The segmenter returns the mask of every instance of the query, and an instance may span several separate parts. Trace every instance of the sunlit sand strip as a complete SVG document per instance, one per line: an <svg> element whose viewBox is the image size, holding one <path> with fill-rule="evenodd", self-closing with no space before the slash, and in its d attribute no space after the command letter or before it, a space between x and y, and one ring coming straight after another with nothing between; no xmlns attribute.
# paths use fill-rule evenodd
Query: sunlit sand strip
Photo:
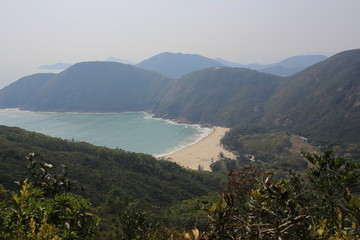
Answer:
<svg viewBox="0 0 360 240"><path fill-rule="evenodd" d="M175 162L182 166L197 170L200 165L204 170L210 170L210 165L212 161L216 161L220 158L218 156L221 151L226 157L234 158L235 156L230 152L225 150L220 144L220 140L229 129L221 127L213 127L213 132L205 138L198 142L194 144L189 146L167 155L163 156L165 158L170 158L170 160Z"/></svg>

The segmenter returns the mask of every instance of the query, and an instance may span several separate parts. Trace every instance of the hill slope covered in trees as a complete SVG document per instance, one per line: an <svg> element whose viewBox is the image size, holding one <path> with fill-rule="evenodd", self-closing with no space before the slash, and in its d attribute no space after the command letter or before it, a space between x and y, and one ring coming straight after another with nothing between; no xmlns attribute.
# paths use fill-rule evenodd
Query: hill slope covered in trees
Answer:
<svg viewBox="0 0 360 240"><path fill-rule="evenodd" d="M7 101L0 103L0 107L18 107L24 109L43 111L56 111L101 112L142 111L146 110L152 105L156 104L162 91L166 91L167 87L171 81L160 74L137 68L133 66L114 62L86 62L76 64L61 73L54 75L34 75L21 79L21 83L16 82L1 90L0 98L7 98ZM46 80L29 89L26 88L27 85L32 85L37 82L40 76ZM26 95L26 101L18 101L19 95ZM19 85L23 85L22 89L19 89ZM6 104L11 101L12 105Z"/></svg>
<svg viewBox="0 0 360 240"><path fill-rule="evenodd" d="M360 50L354 50L340 53L301 72L290 77L283 79L274 93L266 104L265 121L274 125L283 127L301 134L305 136L310 136L315 140L323 142L344 143L349 142L360 143L360 137Z"/></svg>
<svg viewBox="0 0 360 240"><path fill-rule="evenodd" d="M136 199L144 204L159 206L171 205L185 199L208 194L209 192L218 191L221 185L222 177L208 172L200 172L186 169L172 162L157 160L150 155L127 152L123 150L114 150L103 147L98 147L82 142L71 142L15 128L0 126L0 183L8 189L17 189L17 185L13 181L22 180L27 176L26 169L27 162L26 157L28 153L33 152L38 155L37 159L41 162L46 162L60 168L62 164L66 165L70 178L78 182L77 186L83 186L86 190L79 193L88 198L95 204L100 204L111 200L131 198Z"/></svg>
<svg viewBox="0 0 360 240"><path fill-rule="evenodd" d="M193 123L220 125L228 127L256 125L269 129L280 128L299 133L318 141L339 144L358 143L360 138L359 103L360 49L340 53L289 77L281 77L240 68L213 67L188 74L178 79L169 79L157 73L145 70L129 65L111 62L89 62L76 64L59 74L53 75L33 75L21 79L0 91L0 108L14 107L30 110L96 112L148 111L158 116ZM34 83L36 87L26 88Z"/></svg>
<svg viewBox="0 0 360 240"><path fill-rule="evenodd" d="M209 123L217 125L231 126L260 120L263 114L263 105L271 95L276 88L279 81L279 77L243 68L214 67L189 74L179 79L175 80L171 87L167 92L160 103L154 110L157 115L162 117L174 119L180 119L187 122L202 123Z"/></svg>

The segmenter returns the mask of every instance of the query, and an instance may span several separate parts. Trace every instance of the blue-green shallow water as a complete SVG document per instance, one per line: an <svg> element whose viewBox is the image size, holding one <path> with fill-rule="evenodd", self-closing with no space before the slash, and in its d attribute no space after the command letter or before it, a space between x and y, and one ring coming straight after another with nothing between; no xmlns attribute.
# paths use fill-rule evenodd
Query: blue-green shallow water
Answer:
<svg viewBox="0 0 360 240"><path fill-rule="evenodd" d="M29 130L64 139L73 139L77 141L85 141L100 146L105 146L111 148L120 148L129 151L146 153L158 156L174 151L198 141L211 133L211 129L207 128L203 128L198 125L177 124L166 120L152 118L149 114L142 112L112 113L70 113L40 112L24 111L16 109L0 109L0 125L14 126Z"/></svg>

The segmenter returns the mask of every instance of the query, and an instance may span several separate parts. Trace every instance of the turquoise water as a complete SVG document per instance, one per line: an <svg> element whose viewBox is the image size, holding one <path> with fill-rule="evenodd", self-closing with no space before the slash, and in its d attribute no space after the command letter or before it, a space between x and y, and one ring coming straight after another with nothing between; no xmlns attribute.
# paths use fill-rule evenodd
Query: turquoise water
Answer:
<svg viewBox="0 0 360 240"><path fill-rule="evenodd" d="M41 133L51 136L88 142L100 146L105 146L111 148L120 148L129 151L146 153L158 156L175 151L183 147L197 142L211 133L211 129L207 128L203 128L198 125L178 124L167 120L152 118L150 114L142 112L112 113L65 113L24 111L16 109L0 109L0 125L13 126L19 127L24 129Z"/></svg>

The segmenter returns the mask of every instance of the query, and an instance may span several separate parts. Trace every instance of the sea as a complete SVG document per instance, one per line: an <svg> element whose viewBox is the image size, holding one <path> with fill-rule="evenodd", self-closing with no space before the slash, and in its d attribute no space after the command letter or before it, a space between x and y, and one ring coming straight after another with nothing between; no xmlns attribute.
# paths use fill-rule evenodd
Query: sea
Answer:
<svg viewBox="0 0 360 240"><path fill-rule="evenodd" d="M143 112L107 113L43 112L38 112L15 109L0 109L0 125L19 127L31 131L42 133L46 135L74 141L84 141L99 146L104 146L110 148L118 148L133 152L138 152L150 154L156 157L163 156L195 143L206 137L212 132L212 128L207 128L194 124L182 124L167 120L153 117L153 115Z"/></svg>

